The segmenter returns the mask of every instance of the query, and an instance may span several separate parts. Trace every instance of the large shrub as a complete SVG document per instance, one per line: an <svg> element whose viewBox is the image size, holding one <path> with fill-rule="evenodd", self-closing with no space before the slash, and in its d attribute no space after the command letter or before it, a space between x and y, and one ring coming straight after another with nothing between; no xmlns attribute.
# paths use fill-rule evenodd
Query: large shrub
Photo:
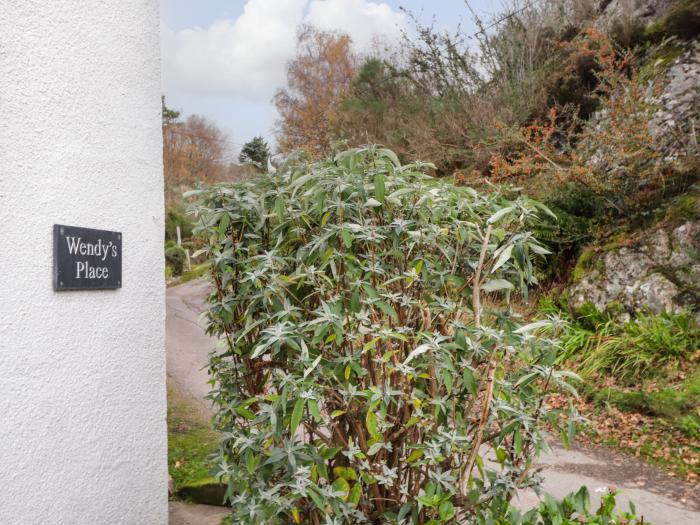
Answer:
<svg viewBox="0 0 700 525"><path fill-rule="evenodd" d="M525 198L511 203L494 193L485 195L423 175L422 164L401 166L392 151L371 147L345 151L334 158L312 164L291 165L249 182L198 190L197 213L214 284L208 315L210 333L221 336L224 349L211 355L212 397L218 408L216 423L223 432L218 474L228 482L234 523L250 524L465 523L511 512L509 502L517 489L538 484L531 461L543 445L544 423L558 427L561 415L544 401L550 391L572 388L564 381L570 374L553 369L557 349L551 340L534 335L555 322L543 321L521 327L518 316L498 301L518 292L527 298L527 287L535 281L530 258L545 251L522 226L548 210ZM568 440L573 425L567 423L563 438Z"/></svg>

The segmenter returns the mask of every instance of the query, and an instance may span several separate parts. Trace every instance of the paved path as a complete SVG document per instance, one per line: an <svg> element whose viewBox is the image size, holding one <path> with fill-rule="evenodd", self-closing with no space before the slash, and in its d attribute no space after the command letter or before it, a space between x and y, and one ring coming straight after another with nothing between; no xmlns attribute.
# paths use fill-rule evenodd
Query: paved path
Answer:
<svg viewBox="0 0 700 525"><path fill-rule="evenodd" d="M210 391L207 369L209 353L216 348L217 340L205 335L206 322L201 319L201 314L205 309L205 302L209 289L209 283L200 278L181 285L168 288L166 295L166 328L167 374L180 391L197 403L208 420L212 413L211 403L204 398Z"/></svg>
<svg viewBox="0 0 700 525"><path fill-rule="evenodd" d="M605 449L587 449L577 448L568 452L556 447L552 453L540 458L539 463L543 468L544 490L557 497L562 497L586 484L594 498L600 497L594 490L612 485L622 491L619 501L626 510L629 498L635 502L638 512L654 525L700 525L700 489L679 481L658 470L628 456L624 456ZM197 401L206 415L211 414L211 406L204 398L209 391L207 372L203 369L207 364L208 353L215 347L216 341L205 335L199 317L204 308L204 302L209 285L201 279L167 289L167 373L180 387ZM520 496L518 506L529 508L537 503L536 494L524 491ZM187 525L187 521L171 522L171 525Z"/></svg>
<svg viewBox="0 0 700 525"><path fill-rule="evenodd" d="M664 472L626 455L602 448L586 449L577 447L567 451L557 446L551 453L540 457L538 463L543 469L544 482L542 490L558 497L562 497L571 492L577 491L582 485L587 485L596 509L602 493L594 491L608 487L615 487L622 492L617 499L620 509L628 510L628 501L633 501L639 514L654 525L693 525L700 524L700 487L687 484L671 477ZM537 504L537 497L531 490L520 494L518 506L527 510Z"/></svg>
<svg viewBox="0 0 700 525"><path fill-rule="evenodd" d="M229 514L228 510L222 507L191 504L175 501L169 502L169 525L220 525L221 521Z"/></svg>
<svg viewBox="0 0 700 525"><path fill-rule="evenodd" d="M166 295L166 327L167 373L171 383L182 394L191 399L194 405L200 408L203 416L208 420L212 414L211 404L205 397L209 391L207 367L209 352L216 347L216 340L204 334L205 322L199 318L205 307L205 299L210 285L204 280L196 280L179 286L168 288ZM213 506L190 504L178 501L169 501L169 525L218 525L229 512L226 508Z"/></svg>

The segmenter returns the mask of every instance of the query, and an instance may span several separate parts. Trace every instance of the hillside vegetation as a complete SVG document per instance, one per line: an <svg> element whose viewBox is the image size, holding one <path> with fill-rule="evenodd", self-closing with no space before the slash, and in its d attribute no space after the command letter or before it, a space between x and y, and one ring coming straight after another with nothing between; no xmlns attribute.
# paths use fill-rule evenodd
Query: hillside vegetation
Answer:
<svg viewBox="0 0 700 525"><path fill-rule="evenodd" d="M190 248L196 265L185 279L207 268L212 285L208 315L210 333L221 336L224 346L210 360L217 429L223 431L214 473L228 484L233 523L322 523L331 513L335 523L552 523L647 523L641 518L614 510L614 488L603 497L603 508L592 517L586 490L523 514L510 503L516 491L539 485L534 459L552 432L568 447L581 422L583 440L615 447L663 467L692 484L700 477L700 185L697 133L700 110L700 1L545 0L517 3L490 21L481 21L465 2L465 15L476 19L477 33L447 32L417 22L400 45L358 55L349 36L306 26L299 29L298 55L288 64L288 83L273 98L280 115L278 145L284 161L274 170L262 137L248 143L245 182L210 184L241 178L220 147L226 140L204 121L169 114L164 123L169 173L168 265L181 274ZM181 451L171 459L203 475L211 465ZM206 185L186 194L197 198L187 218L176 194L200 182ZM183 246L174 246L177 225L188 238Z"/></svg>
<svg viewBox="0 0 700 525"><path fill-rule="evenodd" d="M698 321L700 314L700 218L697 205L699 161L696 130L700 104L700 3L692 0L640 2L582 0L521 3L489 22L476 19L478 33L446 32L417 23L398 49L380 48L366 57L354 54L347 36L306 28L300 32L301 52L289 66L289 85L274 98L281 113L281 148L315 158L346 147L378 142L395 151L402 162L423 159L433 162L433 174L487 193L496 190L513 199L526 195L542 201L558 218L533 225L533 234L553 253L535 262L542 307L523 306L534 317L556 316L570 322L559 360L572 366L586 378L580 409L592 419L588 434L593 440L621 447L667 467L692 482L700 473L700 394L698 390Z"/></svg>

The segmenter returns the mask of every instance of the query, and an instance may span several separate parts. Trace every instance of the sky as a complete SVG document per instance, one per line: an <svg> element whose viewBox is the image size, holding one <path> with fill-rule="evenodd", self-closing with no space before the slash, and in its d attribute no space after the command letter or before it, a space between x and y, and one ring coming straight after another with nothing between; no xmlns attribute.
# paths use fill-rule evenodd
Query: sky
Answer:
<svg viewBox="0 0 700 525"><path fill-rule="evenodd" d="M202 115L219 126L227 136L230 153L235 154L241 145L255 136L263 136L273 145L277 113L271 101L275 91L285 85L286 63L294 57L297 28L301 23L310 23L322 29L342 31L350 35L357 52L369 51L372 41L378 38L390 44L399 42L403 31L411 31L412 23L400 8L405 8L417 16L422 23L434 23L436 28L455 29L459 23L466 34L477 31L462 0L374 0L161 0L162 87L168 107L178 110L185 116L192 114ZM470 5L480 17L489 21L502 4L496 0L471 0Z"/></svg>

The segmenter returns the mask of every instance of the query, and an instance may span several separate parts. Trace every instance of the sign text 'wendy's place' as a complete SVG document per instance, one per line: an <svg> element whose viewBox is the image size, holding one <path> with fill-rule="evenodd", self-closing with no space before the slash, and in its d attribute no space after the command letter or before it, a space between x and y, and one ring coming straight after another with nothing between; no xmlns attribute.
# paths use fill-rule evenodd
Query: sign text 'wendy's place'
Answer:
<svg viewBox="0 0 700 525"><path fill-rule="evenodd" d="M54 247L53 284L55 290L92 290L121 288L122 282L122 234L117 232L62 225L54 225L53 238Z"/></svg>

